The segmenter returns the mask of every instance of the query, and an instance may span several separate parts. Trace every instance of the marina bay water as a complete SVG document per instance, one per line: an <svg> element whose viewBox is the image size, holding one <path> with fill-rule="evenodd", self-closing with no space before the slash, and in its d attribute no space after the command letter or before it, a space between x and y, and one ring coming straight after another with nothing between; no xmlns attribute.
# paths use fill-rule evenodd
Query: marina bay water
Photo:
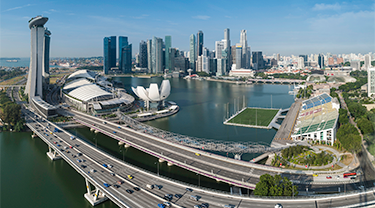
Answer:
<svg viewBox="0 0 375 208"><path fill-rule="evenodd" d="M245 94L247 106L256 107L271 107L271 94L272 96L272 108L288 108L293 102L293 97L287 93L293 87L289 85L272 85L268 84L240 85L217 82L193 80L170 79L172 90L168 100L176 102L180 107L180 112L170 117L147 122L147 124L166 130L177 133L216 140L231 141L261 141L270 143L277 130L252 129L243 127L227 126L222 124L224 118L227 114L227 106L229 102L229 115L234 114L234 100L242 106L242 99ZM72 168L63 160L52 162L47 156L48 146L38 138L32 139L30 132L15 133L7 132L0 132L1 174L1 207L49 207L52 203L54 207L92 207L83 196L86 191L84 178ZM69 131L104 150L127 162L152 172L156 172L157 166L157 159L135 149L119 147L116 141L106 136L92 132L87 128L69 129ZM229 186L203 177L174 166L169 167L164 163L160 163L160 174L192 184L198 185L198 179L202 186L228 191ZM126 90L131 91L130 87L140 85L148 87L150 83L161 83L162 78L128 78L114 78L123 82ZM108 201L97 207L117 207L113 202ZM251 155L246 157L242 159L250 159ZM22 195L22 200L18 197Z"/></svg>

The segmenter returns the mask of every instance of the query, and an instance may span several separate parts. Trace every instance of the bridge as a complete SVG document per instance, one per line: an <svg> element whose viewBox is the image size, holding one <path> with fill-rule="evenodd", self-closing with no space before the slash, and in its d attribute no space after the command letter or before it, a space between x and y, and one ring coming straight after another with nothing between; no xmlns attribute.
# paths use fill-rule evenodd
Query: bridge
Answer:
<svg viewBox="0 0 375 208"><path fill-rule="evenodd" d="M277 84L275 83L282 84L291 84L296 83L300 84L307 81L303 80L289 79L281 79L275 78L277 79L248 79L247 81L255 83L268 83Z"/></svg>
<svg viewBox="0 0 375 208"><path fill-rule="evenodd" d="M23 87L27 85L14 84L16 85L0 85L0 88L4 88L13 87Z"/></svg>

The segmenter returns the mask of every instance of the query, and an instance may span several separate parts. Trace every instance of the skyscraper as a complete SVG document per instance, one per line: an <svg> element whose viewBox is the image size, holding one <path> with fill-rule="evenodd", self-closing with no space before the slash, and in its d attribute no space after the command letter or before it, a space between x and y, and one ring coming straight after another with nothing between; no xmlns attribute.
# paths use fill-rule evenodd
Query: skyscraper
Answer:
<svg viewBox="0 0 375 208"><path fill-rule="evenodd" d="M223 58L222 53L223 55L223 50L225 49L225 45L224 41L216 41L215 44L215 58L217 59L221 59Z"/></svg>
<svg viewBox="0 0 375 208"><path fill-rule="evenodd" d="M369 54L366 54L364 57L364 66L363 66L365 70L368 70L371 66L371 58Z"/></svg>
<svg viewBox="0 0 375 208"><path fill-rule="evenodd" d="M152 60L152 73L163 73L163 67L162 69L163 63L163 40L154 36L152 42L152 48L151 52Z"/></svg>
<svg viewBox="0 0 375 208"><path fill-rule="evenodd" d="M241 44L236 44L236 69L240 69L243 63L242 59L243 55L242 50L243 52L242 48L243 49Z"/></svg>
<svg viewBox="0 0 375 208"><path fill-rule="evenodd" d="M197 56L201 56L203 52L203 33L202 31L198 31L197 36Z"/></svg>
<svg viewBox="0 0 375 208"><path fill-rule="evenodd" d="M44 24L49 20L45 17L38 16L33 18L29 21L29 28L31 32L31 45L30 66L25 91L28 95L30 103L32 99L36 96L43 97L43 84L44 80L48 79L49 67L48 69L49 63L49 54L50 32L44 28Z"/></svg>
<svg viewBox="0 0 375 208"><path fill-rule="evenodd" d="M299 69L303 69L305 67L305 63L304 65L305 62L304 59L305 58L300 56L298 59L298 67Z"/></svg>
<svg viewBox="0 0 375 208"><path fill-rule="evenodd" d="M165 69L170 70L171 68L170 63L170 59L169 54L170 50L169 50L171 47L171 36L165 36Z"/></svg>
<svg viewBox="0 0 375 208"><path fill-rule="evenodd" d="M247 31L245 30L241 30L240 35L240 44L242 49L241 52L242 53L241 57L241 61L240 68L247 68L247 55L248 57L247 52ZM237 50L236 51L237 53ZM238 58L238 55L237 56Z"/></svg>
<svg viewBox="0 0 375 208"><path fill-rule="evenodd" d="M131 63L132 49L132 44L128 44L128 37L120 36L119 37L119 70L121 70L123 74L124 73L130 73L132 69Z"/></svg>
<svg viewBox="0 0 375 208"><path fill-rule="evenodd" d="M192 34L190 36L190 52L189 56L190 68L194 70L192 71L195 71L195 62L197 57L196 54L196 41L195 36L196 35Z"/></svg>
<svg viewBox="0 0 375 208"><path fill-rule="evenodd" d="M148 73L153 73L152 68L152 40L150 39L151 40L147 40L147 63Z"/></svg>
<svg viewBox="0 0 375 208"><path fill-rule="evenodd" d="M264 63L263 56L261 51L255 51L253 52L252 53L252 58L253 56L252 61L254 70L259 70L264 68Z"/></svg>
<svg viewBox="0 0 375 208"><path fill-rule="evenodd" d="M318 59L318 64L320 69L323 69L324 67L324 55L323 54L319 54Z"/></svg>
<svg viewBox="0 0 375 208"><path fill-rule="evenodd" d="M111 68L116 66L116 36L113 36L109 37L105 37L104 40L104 49L103 53L104 59L103 67L104 71L104 74L108 74L108 73Z"/></svg>
<svg viewBox="0 0 375 208"><path fill-rule="evenodd" d="M142 68L147 68L147 44L146 42L142 40L139 45L139 67Z"/></svg>
<svg viewBox="0 0 375 208"><path fill-rule="evenodd" d="M224 30L224 36L225 44L224 48L226 56L225 58L226 58L225 64L226 64L225 70L223 71L225 75L229 71L232 64L232 58L231 47L230 34L230 30L231 29L227 28L225 29Z"/></svg>

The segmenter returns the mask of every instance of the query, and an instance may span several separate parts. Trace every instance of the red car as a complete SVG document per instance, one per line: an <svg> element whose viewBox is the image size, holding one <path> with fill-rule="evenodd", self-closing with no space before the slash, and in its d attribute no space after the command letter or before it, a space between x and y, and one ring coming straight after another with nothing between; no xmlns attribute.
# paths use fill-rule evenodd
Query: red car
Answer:
<svg viewBox="0 0 375 208"><path fill-rule="evenodd" d="M326 179L332 179L332 176L326 176Z"/></svg>
<svg viewBox="0 0 375 208"><path fill-rule="evenodd" d="M73 147L74 146L70 146L71 150Z"/></svg>

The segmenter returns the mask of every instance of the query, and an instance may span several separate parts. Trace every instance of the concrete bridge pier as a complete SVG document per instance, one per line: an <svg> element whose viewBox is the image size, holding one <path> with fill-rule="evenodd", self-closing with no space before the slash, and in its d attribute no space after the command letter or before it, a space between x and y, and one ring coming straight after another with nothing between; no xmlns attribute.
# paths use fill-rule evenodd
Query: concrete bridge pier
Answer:
<svg viewBox="0 0 375 208"><path fill-rule="evenodd" d="M123 147L127 148L131 146L130 144L125 144L125 146Z"/></svg>
<svg viewBox="0 0 375 208"><path fill-rule="evenodd" d="M39 136L34 133L34 134L30 137L35 138Z"/></svg>
<svg viewBox="0 0 375 208"><path fill-rule="evenodd" d="M46 153L47 155L52 161L62 159L60 155L49 146L49 151Z"/></svg>
<svg viewBox="0 0 375 208"><path fill-rule="evenodd" d="M108 200L108 196L107 198L104 193L97 188L94 190L91 189L91 186L88 180L86 179L85 178L86 183L87 193L84 194L84 196L89 202L92 206L95 206L107 200Z"/></svg>
<svg viewBox="0 0 375 208"><path fill-rule="evenodd" d="M241 160L241 155L239 154L235 154L235 157L233 157L237 160Z"/></svg>
<svg viewBox="0 0 375 208"><path fill-rule="evenodd" d="M161 158L160 157L158 161L161 163L165 161L165 160Z"/></svg>

